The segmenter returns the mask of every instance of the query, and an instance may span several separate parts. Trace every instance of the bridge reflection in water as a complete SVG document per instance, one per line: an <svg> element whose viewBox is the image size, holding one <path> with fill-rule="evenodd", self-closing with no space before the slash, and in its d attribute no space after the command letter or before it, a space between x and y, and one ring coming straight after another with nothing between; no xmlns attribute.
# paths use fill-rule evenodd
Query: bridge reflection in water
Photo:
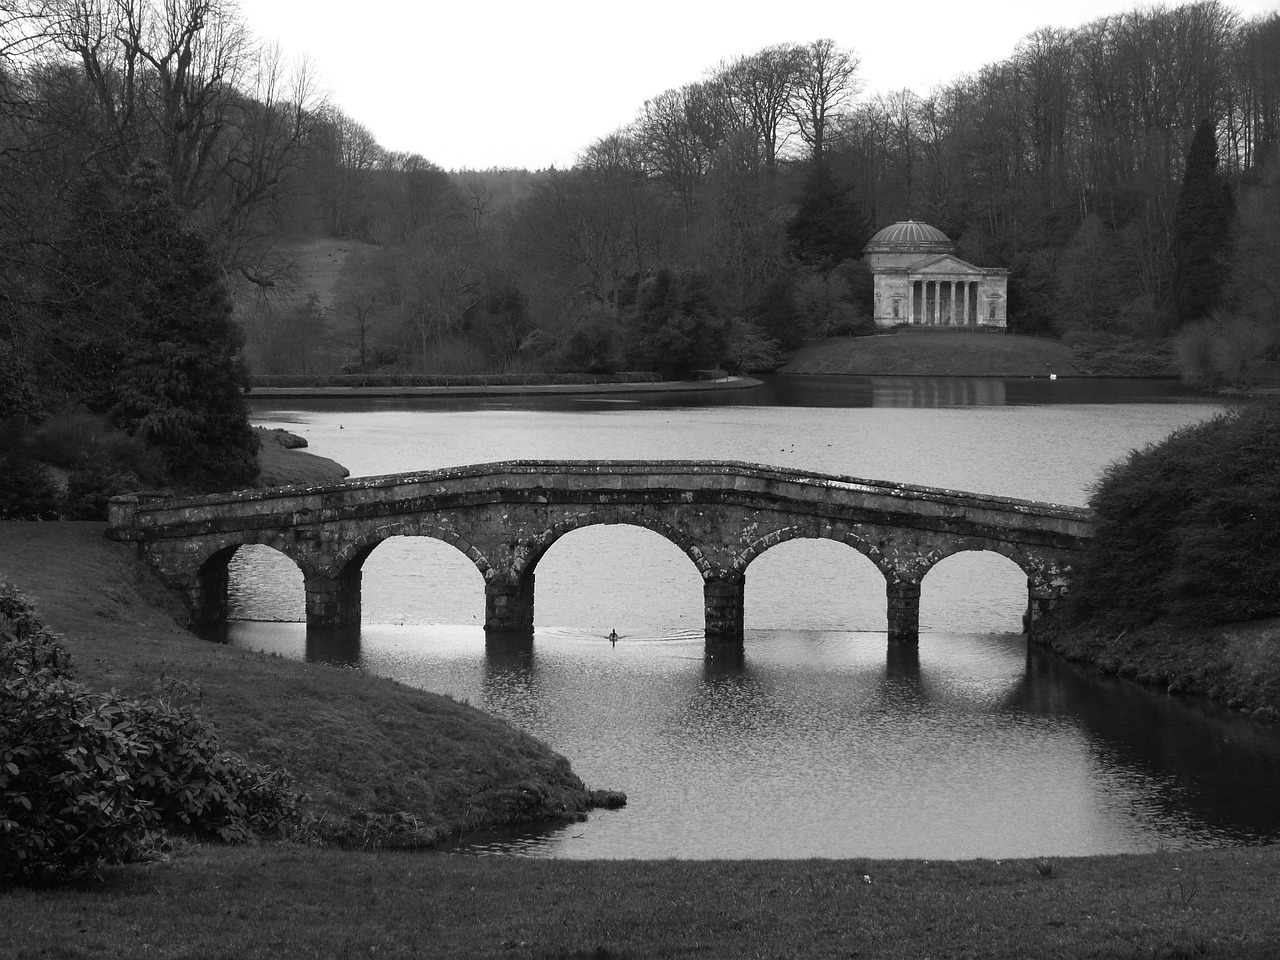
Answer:
<svg viewBox="0 0 1280 960"><path fill-rule="evenodd" d="M396 536L430 536L458 548L484 577L486 635L532 637L535 572L550 546L571 531L598 524L630 524L650 529L671 541L692 561L702 580L707 640L742 643L745 571L756 558L774 546L798 538L822 538L846 543L871 560L884 579L889 642L913 644L918 640L920 581L943 558L965 551L992 551L1010 559L1027 574L1027 627L1069 588L1071 568L1093 531L1089 512L1075 507L725 461L512 461L355 480L322 487L288 487L178 500L136 494L111 501L108 536L133 542L170 585L182 592L197 624L226 621L229 560L246 544L263 544L285 554L303 572L307 622L312 628L349 626L360 623L362 565L379 543Z"/></svg>

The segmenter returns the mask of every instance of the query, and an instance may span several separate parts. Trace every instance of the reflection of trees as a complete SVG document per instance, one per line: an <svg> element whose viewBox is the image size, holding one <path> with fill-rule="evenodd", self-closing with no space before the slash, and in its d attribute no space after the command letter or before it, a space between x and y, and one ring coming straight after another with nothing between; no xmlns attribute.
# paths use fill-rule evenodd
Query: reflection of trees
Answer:
<svg viewBox="0 0 1280 960"><path fill-rule="evenodd" d="M1201 827L1234 841L1275 842L1280 836L1273 800L1280 790L1280 741L1256 724L1208 704L1189 702L1122 680L1101 677L1034 647L1028 654L1028 682L1018 687L1019 696L1006 702L1004 710L1036 716L1068 719L1079 724L1106 759L1107 766L1131 771L1154 786L1152 799L1160 817L1171 823L1191 821L1191 828Z"/></svg>

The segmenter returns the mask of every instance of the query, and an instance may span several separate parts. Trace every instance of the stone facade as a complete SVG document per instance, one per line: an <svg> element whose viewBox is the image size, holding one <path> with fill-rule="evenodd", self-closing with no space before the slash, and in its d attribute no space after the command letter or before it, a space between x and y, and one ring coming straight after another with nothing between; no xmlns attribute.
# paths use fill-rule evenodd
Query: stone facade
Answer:
<svg viewBox="0 0 1280 960"><path fill-rule="evenodd" d="M1007 325L1007 270L1000 268L980 268L955 256L955 245L940 231L926 224L906 220L884 228L871 239L864 252L873 275L874 287L873 318L877 326L887 328L903 325L964 327L1003 330Z"/></svg>
<svg viewBox="0 0 1280 960"><path fill-rule="evenodd" d="M682 549L703 581L707 639L741 641L746 573L756 557L777 544L800 537L838 539L869 558L885 578L890 641L916 641L921 580L938 561L959 551L990 550L1008 557L1028 574L1028 622L1067 591L1073 562L1092 533L1092 518L1079 508L730 462L606 461L515 461L345 482L326 487L261 490L183 500L119 497L111 502L109 536L136 542L141 554L185 597L194 620L208 622L225 618L228 562L242 544L265 544L289 556L303 572L308 624L331 627L359 622L361 565L379 543L394 535L429 536L454 545L484 576L488 634L531 633L534 620L534 578L539 559L564 533L594 524L633 524L655 531Z"/></svg>

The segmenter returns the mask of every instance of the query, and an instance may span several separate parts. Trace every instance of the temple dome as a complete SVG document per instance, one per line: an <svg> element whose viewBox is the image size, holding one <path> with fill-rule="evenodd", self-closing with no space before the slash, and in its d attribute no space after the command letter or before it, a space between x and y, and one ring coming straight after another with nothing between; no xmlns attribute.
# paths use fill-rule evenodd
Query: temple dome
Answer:
<svg viewBox="0 0 1280 960"><path fill-rule="evenodd" d="M882 229L875 234L868 243L865 252L870 253L898 253L907 252L927 254L934 253L954 253L955 245L943 232L928 224L910 220L895 223Z"/></svg>

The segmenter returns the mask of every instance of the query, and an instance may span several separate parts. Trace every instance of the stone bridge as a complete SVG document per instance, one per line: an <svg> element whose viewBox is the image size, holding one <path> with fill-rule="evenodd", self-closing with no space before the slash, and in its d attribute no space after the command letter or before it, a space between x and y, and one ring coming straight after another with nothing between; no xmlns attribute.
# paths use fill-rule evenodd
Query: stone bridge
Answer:
<svg viewBox="0 0 1280 960"><path fill-rule="evenodd" d="M921 579L941 559L962 551L991 550L1013 560L1028 576L1027 627L1068 590L1072 567L1093 530L1090 513L1080 508L734 462L712 461L511 461L345 481L330 486L273 488L178 500L144 494L118 497L110 503L109 537L132 542L169 584L184 593L194 622L216 622L226 617L228 561L245 544L265 544L292 558L304 575L308 625L335 626L360 622L362 563L381 542L392 536L431 536L456 546L483 574L486 603L485 628L489 635L533 630L535 571L548 548L569 531L595 524L633 524L659 533L687 555L703 578L707 639L737 641L743 636L744 580L752 561L770 547L795 538L827 538L845 543L870 559L885 578L890 642L917 641Z"/></svg>

